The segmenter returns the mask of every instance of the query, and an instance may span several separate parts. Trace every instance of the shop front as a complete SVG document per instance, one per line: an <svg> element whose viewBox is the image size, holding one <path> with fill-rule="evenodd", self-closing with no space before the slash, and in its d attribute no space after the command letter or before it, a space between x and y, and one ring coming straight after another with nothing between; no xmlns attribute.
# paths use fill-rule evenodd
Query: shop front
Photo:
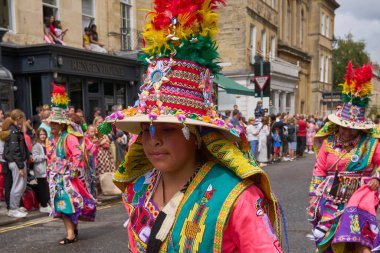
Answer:
<svg viewBox="0 0 380 253"><path fill-rule="evenodd" d="M104 116L110 112L113 105L120 105L124 107L129 105L133 105L137 95L140 78L140 65L134 60L116 56L91 52L85 50L55 45L44 45L22 46L3 45L3 65L9 69L13 75L15 82L14 96L15 98L14 107L23 110L28 117L35 114L35 108L40 105L46 104L50 104L50 95L53 82L65 86L71 100L70 104L76 108L83 110L86 119L91 118L95 107L100 107Z"/></svg>

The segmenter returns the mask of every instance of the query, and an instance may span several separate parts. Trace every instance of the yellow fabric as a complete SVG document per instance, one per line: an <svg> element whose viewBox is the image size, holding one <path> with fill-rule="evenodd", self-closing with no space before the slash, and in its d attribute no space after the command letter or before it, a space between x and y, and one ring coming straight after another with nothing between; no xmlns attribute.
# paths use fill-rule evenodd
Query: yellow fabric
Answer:
<svg viewBox="0 0 380 253"><path fill-rule="evenodd" d="M90 45L90 37L86 34L84 34L83 37L83 45L85 48Z"/></svg>

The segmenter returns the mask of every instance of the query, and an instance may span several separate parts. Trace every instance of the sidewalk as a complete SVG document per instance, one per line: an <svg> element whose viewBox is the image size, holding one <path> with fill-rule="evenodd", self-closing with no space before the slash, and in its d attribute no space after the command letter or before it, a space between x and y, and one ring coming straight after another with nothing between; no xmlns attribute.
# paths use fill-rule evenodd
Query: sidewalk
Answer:
<svg viewBox="0 0 380 253"><path fill-rule="evenodd" d="M49 214L45 213L41 213L37 208L37 210L29 211L27 217L23 218L17 218L9 217L7 214L7 210L5 207L5 202L0 202L1 203L0 212L0 227L4 226L8 226L15 223L21 222L25 222L29 221L33 219L45 217L48 218ZM101 203L96 206L101 206L106 205L113 202L121 201L121 195L111 196L98 195L98 199Z"/></svg>

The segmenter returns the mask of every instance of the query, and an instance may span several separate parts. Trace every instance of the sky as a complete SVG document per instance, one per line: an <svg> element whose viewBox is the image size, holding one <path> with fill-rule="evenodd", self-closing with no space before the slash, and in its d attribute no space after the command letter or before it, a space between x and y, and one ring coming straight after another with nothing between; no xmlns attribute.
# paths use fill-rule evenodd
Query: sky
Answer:
<svg viewBox="0 0 380 253"><path fill-rule="evenodd" d="M342 38L348 33L352 33L355 41L362 40L366 43L366 51L369 55L372 61L380 64L380 0L337 0L340 6L335 13L335 36Z"/></svg>

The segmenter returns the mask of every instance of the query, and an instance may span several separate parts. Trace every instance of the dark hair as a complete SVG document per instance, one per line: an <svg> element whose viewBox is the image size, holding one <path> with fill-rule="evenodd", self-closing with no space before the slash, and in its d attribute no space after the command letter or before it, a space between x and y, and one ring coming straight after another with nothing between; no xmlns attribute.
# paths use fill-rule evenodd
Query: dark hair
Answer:
<svg viewBox="0 0 380 253"><path fill-rule="evenodd" d="M91 31L89 27L85 27L84 30L86 32Z"/></svg>
<svg viewBox="0 0 380 253"><path fill-rule="evenodd" d="M233 110L232 115L235 116L235 115L239 115L239 110L235 110L237 109Z"/></svg>

